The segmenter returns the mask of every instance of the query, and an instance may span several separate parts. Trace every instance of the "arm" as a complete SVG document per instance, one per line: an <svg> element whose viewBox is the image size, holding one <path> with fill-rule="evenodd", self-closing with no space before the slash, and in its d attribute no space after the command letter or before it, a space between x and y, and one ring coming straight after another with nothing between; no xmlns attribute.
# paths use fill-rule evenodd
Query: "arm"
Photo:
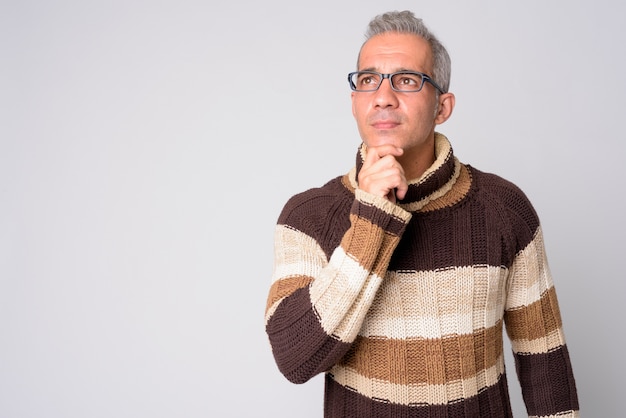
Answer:
<svg viewBox="0 0 626 418"><path fill-rule="evenodd" d="M516 364L516 369L521 386L524 400L530 417L579 417L579 408L575 383L570 360L564 336L561 318L556 294L546 257L541 228L537 227L535 234L531 242L517 254L510 270L505 318L507 332L510 338Z"/></svg>
<svg viewBox="0 0 626 418"><path fill-rule="evenodd" d="M385 273L392 254L410 218L410 214L383 197L373 195L357 189L350 211L350 225L344 234L338 247L327 257L312 231L296 229L286 221L292 217L283 214L276 228L274 273L266 310L266 329L277 365L282 373L292 382L301 383L330 368L342 358L355 338ZM291 208L296 211L302 208Z"/></svg>

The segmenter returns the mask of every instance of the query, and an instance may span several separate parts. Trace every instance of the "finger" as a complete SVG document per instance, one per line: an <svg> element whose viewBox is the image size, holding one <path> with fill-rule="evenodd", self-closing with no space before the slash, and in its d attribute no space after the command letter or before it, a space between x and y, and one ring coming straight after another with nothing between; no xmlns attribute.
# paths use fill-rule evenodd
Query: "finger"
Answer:
<svg viewBox="0 0 626 418"><path fill-rule="evenodd" d="M402 200L405 198L408 191L408 185L406 181L404 181L398 185L395 189L395 195L398 200Z"/></svg>
<svg viewBox="0 0 626 418"><path fill-rule="evenodd" d="M384 145L373 147L368 147L367 150L364 163L366 163L369 165L383 158L388 155L398 157L403 154L403 149L394 146L389 144L384 144Z"/></svg>

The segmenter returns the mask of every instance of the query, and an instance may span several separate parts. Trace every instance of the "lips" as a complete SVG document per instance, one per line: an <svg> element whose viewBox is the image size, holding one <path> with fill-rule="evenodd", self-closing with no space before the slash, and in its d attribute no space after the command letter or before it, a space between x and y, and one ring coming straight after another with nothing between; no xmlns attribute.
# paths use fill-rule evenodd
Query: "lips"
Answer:
<svg viewBox="0 0 626 418"><path fill-rule="evenodd" d="M396 120L384 119L382 120L377 120L373 121L370 125L376 129L392 129L400 125L400 122Z"/></svg>
<svg viewBox="0 0 626 418"><path fill-rule="evenodd" d="M389 109L385 109L376 112L369 115L368 120L369 125L375 129L382 130L386 130L393 129L400 125L402 120L402 116L394 112Z"/></svg>

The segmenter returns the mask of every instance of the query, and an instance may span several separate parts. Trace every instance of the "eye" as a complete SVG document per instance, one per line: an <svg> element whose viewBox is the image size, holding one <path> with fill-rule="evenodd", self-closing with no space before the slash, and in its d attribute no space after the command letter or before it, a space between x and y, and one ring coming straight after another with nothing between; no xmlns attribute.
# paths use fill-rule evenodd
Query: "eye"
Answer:
<svg viewBox="0 0 626 418"><path fill-rule="evenodd" d="M370 74L361 74L358 79L358 84L364 86L372 85L377 83L377 81L374 75Z"/></svg>
<svg viewBox="0 0 626 418"><path fill-rule="evenodd" d="M399 87L405 87L414 88L418 87L421 83L421 77L416 75L408 74L399 74L396 78L395 85Z"/></svg>
<svg viewBox="0 0 626 418"><path fill-rule="evenodd" d="M393 84L396 89L401 90L406 90L410 91L419 90L422 84L422 76L418 74L410 73L402 73L396 74L393 78Z"/></svg>
<svg viewBox="0 0 626 418"><path fill-rule="evenodd" d="M351 76L350 82L353 89L357 91L375 91L381 83L380 75L374 72L366 71L356 72Z"/></svg>

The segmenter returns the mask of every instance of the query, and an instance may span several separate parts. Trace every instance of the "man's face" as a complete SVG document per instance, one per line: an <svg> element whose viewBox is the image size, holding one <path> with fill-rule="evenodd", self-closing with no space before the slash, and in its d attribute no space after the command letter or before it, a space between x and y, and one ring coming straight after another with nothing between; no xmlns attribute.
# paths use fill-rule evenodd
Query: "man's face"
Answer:
<svg viewBox="0 0 626 418"><path fill-rule="evenodd" d="M371 92L352 92L352 110L362 139L367 146L372 147L389 143L405 150L405 155L423 152L432 152L437 104L436 89L429 83L425 83L420 92L398 92L391 90L389 79L385 79L377 91ZM383 73L391 73L403 70L411 70L432 75L433 61L430 45L424 40L416 35L396 33L384 33L371 38L362 46L358 66L358 70L371 70Z"/></svg>

